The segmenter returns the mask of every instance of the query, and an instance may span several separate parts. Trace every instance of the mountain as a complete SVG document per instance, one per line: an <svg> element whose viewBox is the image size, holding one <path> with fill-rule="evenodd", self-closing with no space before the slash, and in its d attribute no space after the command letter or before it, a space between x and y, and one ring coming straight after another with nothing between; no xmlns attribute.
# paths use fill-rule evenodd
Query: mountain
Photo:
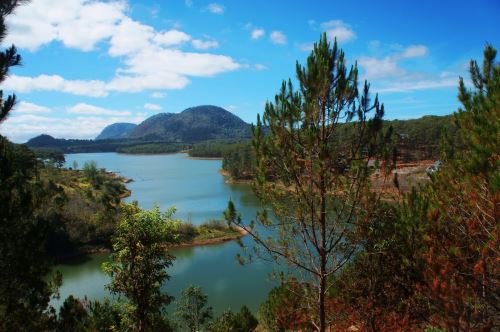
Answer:
<svg viewBox="0 0 500 332"><path fill-rule="evenodd" d="M214 139L229 139L250 138L250 125L245 122L235 115L228 111L220 107L209 105L204 105L186 109L180 113L161 113L147 119L133 129L128 138L135 139L168 141L173 142L193 142Z"/></svg>
<svg viewBox="0 0 500 332"><path fill-rule="evenodd" d="M51 147L56 146L60 143L60 139L55 139L55 138L51 136L46 134L43 134L32 138L26 142L27 145L31 147Z"/></svg>
<svg viewBox="0 0 500 332"><path fill-rule="evenodd" d="M101 132L96 138L96 140L113 139L120 139L127 138L129 135L137 125L132 123L115 123L105 127Z"/></svg>

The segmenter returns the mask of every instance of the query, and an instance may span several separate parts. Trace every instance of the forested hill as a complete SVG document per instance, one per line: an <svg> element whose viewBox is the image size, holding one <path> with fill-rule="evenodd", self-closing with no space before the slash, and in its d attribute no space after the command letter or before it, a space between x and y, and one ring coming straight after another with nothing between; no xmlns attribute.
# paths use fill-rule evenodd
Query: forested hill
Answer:
<svg viewBox="0 0 500 332"><path fill-rule="evenodd" d="M195 142L216 139L233 139L250 138L250 125L232 113L220 107L208 105L189 108L179 113L158 114L145 120L140 124L130 133L129 138L151 140L157 140L175 142Z"/></svg>
<svg viewBox="0 0 500 332"><path fill-rule="evenodd" d="M168 113L161 113L147 119L133 129L128 138L115 139L84 140L55 138L48 135L41 135L29 140L26 144L33 148L47 148L58 149L65 153L90 152L157 153L175 152L187 149L194 144L201 156L213 156L214 141L219 145L223 145L227 142L237 142L250 138L250 125L231 113L221 108L213 106L200 106L188 109L178 114ZM442 135L445 131L453 137L456 131L452 116L425 116L419 119L401 120L384 120L384 127L392 126L394 132L399 138L399 142L405 142L408 150L430 150L426 154L438 152L438 147ZM209 141L209 146L196 144ZM215 155L221 157L219 150Z"/></svg>
<svg viewBox="0 0 500 332"><path fill-rule="evenodd" d="M96 140L113 139L120 139L127 138L132 131L137 125L132 123L115 123L105 127L102 131L96 138Z"/></svg>

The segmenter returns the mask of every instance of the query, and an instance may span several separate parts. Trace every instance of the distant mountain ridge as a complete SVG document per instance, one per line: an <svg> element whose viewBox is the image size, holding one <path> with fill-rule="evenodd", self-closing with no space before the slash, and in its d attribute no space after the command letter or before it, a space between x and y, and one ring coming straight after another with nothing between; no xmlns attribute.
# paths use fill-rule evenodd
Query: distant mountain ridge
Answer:
<svg viewBox="0 0 500 332"><path fill-rule="evenodd" d="M153 116L147 119L133 129L128 138L134 139L157 140L175 142L194 142L215 139L237 139L250 137L250 125L232 113L220 107L211 105L203 105L186 109L180 113L161 113Z"/></svg>
<svg viewBox="0 0 500 332"><path fill-rule="evenodd" d="M126 123L117 123L107 126L103 130L96 138L96 140L111 139L128 139L150 141L183 142L195 142L214 139L237 139L250 138L250 125L232 113L220 107L211 105L202 105L189 108L179 113L159 113L148 118L138 125Z"/></svg>
<svg viewBox="0 0 500 332"><path fill-rule="evenodd" d="M138 125L131 123L113 123L113 124L106 126L101 132L95 139L97 140L112 139L120 139L127 138L132 131Z"/></svg>

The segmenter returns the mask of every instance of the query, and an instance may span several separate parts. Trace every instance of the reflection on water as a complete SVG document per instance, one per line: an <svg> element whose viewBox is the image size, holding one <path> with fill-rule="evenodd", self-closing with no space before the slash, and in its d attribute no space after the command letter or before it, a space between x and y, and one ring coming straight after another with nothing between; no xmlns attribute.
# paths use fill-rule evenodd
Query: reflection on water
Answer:
<svg viewBox="0 0 500 332"><path fill-rule="evenodd" d="M67 154L66 158L68 167L75 161L82 167L86 161L95 160L99 166L133 179L127 186L132 190L132 196L127 201L137 200L142 208L151 208L156 202L163 210L173 205L178 209L175 217L198 224L211 219L220 219L229 199L233 200L237 208L246 220L253 219L260 204L248 185L236 184L225 184L224 179L218 172L222 162L218 160L195 160L186 158L184 154L162 155L127 155L112 153ZM218 314L227 308L238 310L244 304L256 310L274 284L267 276L273 267L263 262L257 262L243 267L235 261L236 254L242 251L235 241L221 244L201 247L178 248L171 251L176 258L172 268L168 271L172 278L163 287L166 292L177 297L182 289L191 284L200 285L208 295L210 304ZM70 294L80 297L86 296L90 299L100 299L109 295L104 286L110 279L101 272L100 266L109 256L105 254L95 254L85 261L74 264L57 266L63 275L64 281L60 291L61 299L53 302L57 306ZM244 242L248 243L252 240L245 237Z"/></svg>

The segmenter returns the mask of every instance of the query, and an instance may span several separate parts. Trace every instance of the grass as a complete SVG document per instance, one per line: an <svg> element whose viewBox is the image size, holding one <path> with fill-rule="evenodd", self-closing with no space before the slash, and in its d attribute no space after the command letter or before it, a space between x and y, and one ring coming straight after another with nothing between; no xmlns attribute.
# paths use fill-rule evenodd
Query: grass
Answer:
<svg viewBox="0 0 500 332"><path fill-rule="evenodd" d="M237 228L233 226L228 226L226 222L219 220L210 220L198 226L195 226L190 223L183 223L178 227L179 235L179 239L182 244L193 244L204 243L213 240L220 240L222 241L239 237L241 234Z"/></svg>

